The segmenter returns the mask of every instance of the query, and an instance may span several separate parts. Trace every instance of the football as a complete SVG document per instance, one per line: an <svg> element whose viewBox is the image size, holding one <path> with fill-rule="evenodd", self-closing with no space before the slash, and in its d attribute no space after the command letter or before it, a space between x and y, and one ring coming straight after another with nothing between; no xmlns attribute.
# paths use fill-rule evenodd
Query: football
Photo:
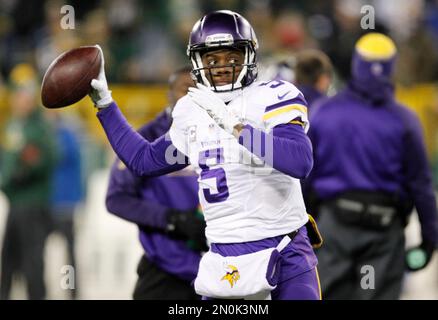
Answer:
<svg viewBox="0 0 438 320"><path fill-rule="evenodd" d="M49 66L43 78L41 92L42 104L47 108L60 108L68 106L84 98L91 91L91 81L98 76L101 64L101 58L99 49L94 46L83 46L65 52L56 58Z"/></svg>

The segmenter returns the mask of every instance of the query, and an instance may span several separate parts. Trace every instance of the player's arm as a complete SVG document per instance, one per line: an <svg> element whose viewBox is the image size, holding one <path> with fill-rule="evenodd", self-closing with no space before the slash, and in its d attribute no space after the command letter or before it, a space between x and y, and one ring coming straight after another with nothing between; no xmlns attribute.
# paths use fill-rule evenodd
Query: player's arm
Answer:
<svg viewBox="0 0 438 320"><path fill-rule="evenodd" d="M267 94L272 95L272 103L265 107L262 119L265 128L262 130L256 129L249 125L235 128L234 134L238 135L239 143L277 170L298 179L303 179L308 176L313 166L313 155L311 142L306 133L309 127L309 123L307 115L307 103L302 94L290 83L283 82L281 86L282 91L289 90L280 101L276 88L266 88Z"/></svg>
<svg viewBox="0 0 438 320"><path fill-rule="evenodd" d="M98 111L97 116L103 127L110 143L117 155L125 164L129 168L136 174L140 176L153 176L162 175L171 172L180 170L188 165L188 159L175 148L168 134L162 136L151 143L146 140L131 127L117 106L114 101L108 106Z"/></svg>
<svg viewBox="0 0 438 320"><path fill-rule="evenodd" d="M169 135L164 135L151 143L146 140L131 127L113 100L107 82L104 69L104 57L101 48L97 46L101 53L101 68L97 79L92 80L91 85L93 89L90 96L95 105L99 109L97 116L102 125L112 147L118 156L125 164L129 168L136 174L141 176L148 175L146 176L160 175L179 170L188 165L188 159L175 148L172 143Z"/></svg>
<svg viewBox="0 0 438 320"><path fill-rule="evenodd" d="M314 162L313 167L310 173L307 178L301 181L301 186L304 199L307 210L317 219L321 200L314 188L314 183L315 177L319 176L318 172L320 165L318 157L317 157L315 152L318 148L319 135L318 128L319 117L317 112L315 112L315 108L313 108L311 118L312 126L307 133L308 136L312 144L312 147L314 151L313 156L313 160Z"/></svg>
<svg viewBox="0 0 438 320"><path fill-rule="evenodd" d="M288 123L276 125L269 134L264 132L249 125L243 126L240 130L239 143L251 152L260 158L265 160L270 165L277 170L298 179L303 179L308 176L312 168L313 164L312 146L310 140L305 133L303 126L300 124L302 120L296 119Z"/></svg>
<svg viewBox="0 0 438 320"><path fill-rule="evenodd" d="M188 95L195 103L205 110L224 130L238 138L239 142L252 153L263 159L276 169L295 178L302 179L308 175L313 165L312 147L310 141L304 132L308 127L306 102L299 91L290 84L290 98L266 107L263 118L268 134L249 125L243 125L236 116L228 112L224 102L208 88L202 84L197 84L197 88L190 88ZM292 97L292 92L296 93Z"/></svg>

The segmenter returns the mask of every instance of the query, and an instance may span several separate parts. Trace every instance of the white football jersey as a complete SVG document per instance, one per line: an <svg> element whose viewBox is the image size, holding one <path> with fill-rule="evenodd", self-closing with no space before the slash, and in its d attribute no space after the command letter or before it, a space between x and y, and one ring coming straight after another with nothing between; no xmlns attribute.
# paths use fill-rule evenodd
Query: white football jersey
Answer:
<svg viewBox="0 0 438 320"><path fill-rule="evenodd" d="M304 225L308 219L301 191L300 181L263 164L263 161L239 144L237 139L219 127L207 113L187 96L178 101L173 112L173 123L169 132L173 145L187 156L199 175L199 197L207 225L206 236L210 243L236 243L252 241L287 234ZM302 94L293 84L283 81L257 81L240 91L239 95L227 104L227 108L238 116L243 124L247 124L268 133L277 125L288 123L298 117L304 124L306 132L308 128L307 109L300 98Z"/></svg>

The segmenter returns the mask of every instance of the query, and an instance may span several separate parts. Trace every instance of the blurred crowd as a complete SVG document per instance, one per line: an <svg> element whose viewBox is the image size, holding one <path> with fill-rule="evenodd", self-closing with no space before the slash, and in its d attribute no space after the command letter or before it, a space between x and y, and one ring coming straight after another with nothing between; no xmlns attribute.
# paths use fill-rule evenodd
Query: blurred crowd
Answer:
<svg viewBox="0 0 438 320"><path fill-rule="evenodd" d="M318 48L327 53L336 67L340 80L349 75L349 63L354 41L365 31L361 27L361 18L375 25L375 30L388 34L395 40L400 50L399 65L397 76L398 81L405 84L438 80L438 49L436 44L438 37L438 0L293 0L229 0L223 1L173 0L166 1L150 0L91 0L86 2L73 0L68 2L74 9L75 19L74 29L62 29L60 22L62 17L61 8L67 2L60 0L33 1L13 0L0 0L0 61L1 73L4 79L16 63L25 61L35 63L41 75L50 63L59 53L76 46L100 44L106 53L108 68L108 77L111 82L164 82L171 71L187 61L185 55L188 35L194 22L204 13L213 10L226 8L242 13L253 25L263 46L259 49L261 62L271 58L289 56L292 52L305 48ZM375 13L375 22L364 16Z"/></svg>

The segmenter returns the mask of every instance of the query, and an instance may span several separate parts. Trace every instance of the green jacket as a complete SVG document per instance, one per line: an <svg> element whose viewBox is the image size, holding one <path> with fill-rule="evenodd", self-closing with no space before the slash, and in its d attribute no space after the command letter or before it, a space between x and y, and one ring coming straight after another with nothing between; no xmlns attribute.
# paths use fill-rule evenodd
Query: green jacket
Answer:
<svg viewBox="0 0 438 320"><path fill-rule="evenodd" d="M9 199L11 206L48 206L51 192L51 176L55 166L56 156L56 142L53 129L50 124L43 116L41 111L37 108L30 116L25 119L13 119L8 122L5 128L0 170L1 174L1 188Z"/></svg>

